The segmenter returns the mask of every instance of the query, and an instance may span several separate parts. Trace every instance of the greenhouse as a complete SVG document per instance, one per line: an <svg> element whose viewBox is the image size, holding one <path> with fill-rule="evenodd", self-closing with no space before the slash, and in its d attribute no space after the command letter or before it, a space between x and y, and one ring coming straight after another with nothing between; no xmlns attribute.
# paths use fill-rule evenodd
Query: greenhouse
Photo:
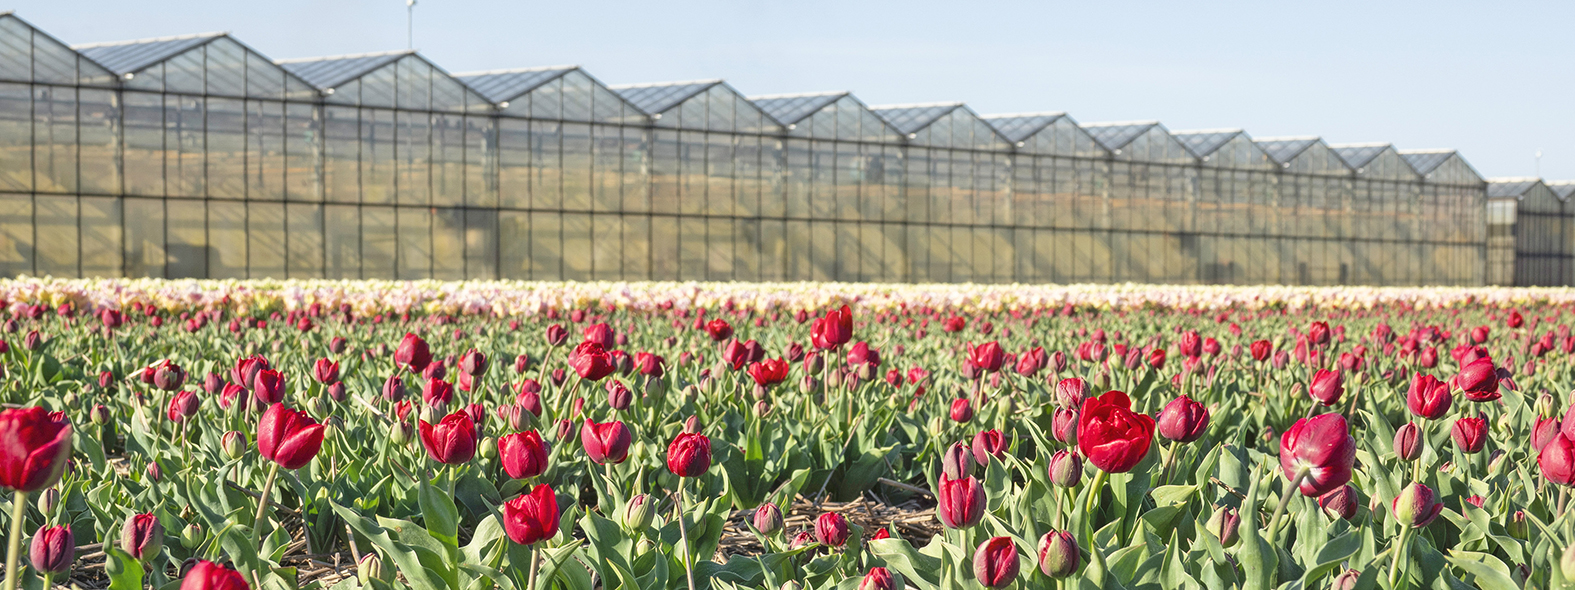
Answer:
<svg viewBox="0 0 1575 590"><path fill-rule="evenodd" d="M1571 184L1486 183L1454 150L1398 150L1389 144L1330 144L1317 137L1255 138L1241 129L1172 131L1157 121L1081 123L1062 112L981 115L962 102L869 106L849 92L748 96L722 80L608 85L576 65L451 74L413 50L278 61L224 33L70 45L7 13L0 17L0 274L133 277L832 281L1030 283L1100 282L1352 284L1566 284L1573 281L1567 201Z"/></svg>

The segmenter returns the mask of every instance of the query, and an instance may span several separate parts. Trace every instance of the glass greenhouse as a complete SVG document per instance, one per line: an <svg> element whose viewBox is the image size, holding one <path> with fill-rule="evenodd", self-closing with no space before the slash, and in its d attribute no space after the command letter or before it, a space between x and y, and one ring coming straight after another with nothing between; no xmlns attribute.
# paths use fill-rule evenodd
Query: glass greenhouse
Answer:
<svg viewBox="0 0 1575 590"><path fill-rule="evenodd" d="M1484 181L1457 152L1398 150L1387 144L1328 144L1316 137L1254 138L1240 129L1171 131L1157 121L1080 123L1063 113L980 115L962 103L868 106L847 91L748 97L721 79L609 86L577 66L558 66L453 74L411 51L274 61L224 33L71 46L8 14L0 16L0 274L60 276L645 280L785 280L915 282L1100 282L1352 284L1565 284L1574 280L1568 198L1575 184Z"/></svg>

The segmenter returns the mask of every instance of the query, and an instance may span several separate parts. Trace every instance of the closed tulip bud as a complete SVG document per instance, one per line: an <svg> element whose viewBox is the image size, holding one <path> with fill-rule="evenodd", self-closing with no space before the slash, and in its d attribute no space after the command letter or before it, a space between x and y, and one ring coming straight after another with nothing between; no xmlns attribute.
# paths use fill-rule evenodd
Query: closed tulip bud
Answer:
<svg viewBox="0 0 1575 590"><path fill-rule="evenodd" d="M95 424L101 426L107 425L110 421L112 416L110 410L105 406L101 404L94 406L89 413L90 421Z"/></svg>
<svg viewBox="0 0 1575 590"><path fill-rule="evenodd" d="M120 549L141 562L146 563L157 557L162 548L164 528L156 516L150 513L142 513L129 516L122 527L119 542Z"/></svg>
<svg viewBox="0 0 1575 590"><path fill-rule="evenodd" d="M224 383L217 373L209 372L204 379L203 390L210 395L221 393Z"/></svg>
<svg viewBox="0 0 1575 590"><path fill-rule="evenodd" d="M810 353L803 359L803 366L805 373L812 376L820 374L825 365L824 360L817 351L816 353Z"/></svg>
<svg viewBox="0 0 1575 590"><path fill-rule="evenodd" d="M376 552L370 551L365 553L357 564L357 579L363 587L369 587L371 580L389 581L385 578L387 574L382 560Z"/></svg>
<svg viewBox="0 0 1575 590"><path fill-rule="evenodd" d="M621 525L626 533L636 536L647 529L651 524L654 518L656 502L645 494L638 494L629 500L622 512Z"/></svg>
<svg viewBox="0 0 1575 590"><path fill-rule="evenodd" d="M343 382L336 381L328 386L326 390L328 398L336 402L343 402L346 398L346 390Z"/></svg>
<svg viewBox="0 0 1575 590"><path fill-rule="evenodd" d="M979 523L982 518L986 505L985 491L983 485L972 476L954 480L943 475L939 482L938 504L936 508L936 515L946 527L959 529L971 527Z"/></svg>
<svg viewBox="0 0 1575 590"><path fill-rule="evenodd" d="M1451 429L1451 436L1458 449L1467 454L1474 454L1480 452L1485 444L1488 434L1488 427L1486 422L1483 418L1475 417L1457 418Z"/></svg>
<svg viewBox="0 0 1575 590"><path fill-rule="evenodd" d="M683 432L687 434L692 434L699 433L703 427L697 415L691 415L684 421Z"/></svg>
<svg viewBox="0 0 1575 590"><path fill-rule="evenodd" d="M383 384L382 391L383 398L387 401L396 403L404 399L406 392L405 384L401 378L396 374L388 377Z"/></svg>
<svg viewBox="0 0 1575 590"><path fill-rule="evenodd" d="M1526 514L1520 510L1516 510L1510 517L1505 526L1506 532L1512 537L1516 539L1523 540L1527 539L1529 534L1529 525Z"/></svg>
<svg viewBox="0 0 1575 590"><path fill-rule="evenodd" d="M848 522L842 514L834 512L829 512L820 515L815 522L815 540L821 544L836 547L841 547L845 545L852 533Z"/></svg>
<svg viewBox="0 0 1575 590"><path fill-rule="evenodd" d="M1051 482L1057 486L1069 488L1077 486L1080 482L1083 471L1082 458L1076 452L1063 449L1056 452L1051 458L1048 469L1048 475Z"/></svg>
<svg viewBox="0 0 1575 590"><path fill-rule="evenodd" d="M414 428L409 421L400 421L392 424L390 428L390 440L396 444L402 446L408 443L412 439Z"/></svg>
<svg viewBox="0 0 1575 590"><path fill-rule="evenodd" d="M757 401L753 408L754 415L758 418L763 418L770 414L771 408L770 403L763 399Z"/></svg>
<svg viewBox="0 0 1575 590"><path fill-rule="evenodd" d="M325 419L329 412L329 407L323 402L322 398L314 397L307 400L306 407L307 413L320 420Z"/></svg>
<svg viewBox="0 0 1575 590"><path fill-rule="evenodd" d="M23 340L23 348L29 351L37 351L43 345L43 340L40 334L37 330L32 330L27 333Z"/></svg>
<svg viewBox="0 0 1575 590"><path fill-rule="evenodd" d="M37 506L38 510L47 516L52 514L60 502L61 494L57 488L52 487L44 490L40 495L37 501Z"/></svg>
<svg viewBox="0 0 1575 590"><path fill-rule="evenodd" d="M973 557L973 567L976 580L985 588L1002 588L1014 583L1019 573L1019 558L1015 544L1011 537L992 537L980 544Z"/></svg>
<svg viewBox="0 0 1575 590"><path fill-rule="evenodd" d="M957 442L947 447L942 454L942 473L953 480L971 476L974 470L975 458L968 444Z"/></svg>
<svg viewBox="0 0 1575 590"><path fill-rule="evenodd" d="M1075 443L1079 414L1078 410L1062 408L1055 410L1052 419L1052 434L1056 440L1069 445Z"/></svg>
<svg viewBox="0 0 1575 590"><path fill-rule="evenodd" d="M1067 577L1076 572L1080 563L1080 549L1075 537L1070 532L1050 530L1039 540L1038 550L1039 566L1042 573L1047 576L1058 579Z"/></svg>
<svg viewBox="0 0 1575 590"><path fill-rule="evenodd" d="M991 429L977 433L972 442L972 451L977 462L981 465L988 465L992 457L999 459L1004 456L1007 450L1007 443L1003 434L998 430Z"/></svg>
<svg viewBox="0 0 1575 590"><path fill-rule="evenodd" d="M1087 382L1080 378L1073 377L1064 379L1057 383L1055 390L1057 403L1062 409L1076 410L1089 395L1089 386Z"/></svg>
<svg viewBox="0 0 1575 590"><path fill-rule="evenodd" d="M29 560L35 569L42 573L53 575L63 573L70 569L75 557L75 542L69 525L50 527L46 525L38 529L33 536L29 549Z"/></svg>
<svg viewBox="0 0 1575 590"><path fill-rule="evenodd" d="M1232 547L1239 540L1239 530L1241 519L1237 510L1227 506L1221 506L1216 508L1207 523L1207 530L1216 536L1222 547Z"/></svg>
<svg viewBox="0 0 1575 590"><path fill-rule="evenodd" d="M194 549L200 545L206 538L204 530L201 526L195 523L190 523L181 531L180 541L183 547L187 549Z"/></svg>
<svg viewBox="0 0 1575 590"><path fill-rule="evenodd" d="M752 519L752 524L761 534L769 536L783 529L784 519L779 507L774 504L765 502L755 509Z"/></svg>
<svg viewBox="0 0 1575 590"><path fill-rule="evenodd" d="M1184 395L1170 402L1163 408L1156 423L1157 433L1170 440L1182 443L1189 443L1201 438L1207 429L1209 418L1209 412L1203 405Z"/></svg>
<svg viewBox="0 0 1575 590"><path fill-rule="evenodd" d="M478 454L484 459L494 459L499 456L498 449L498 440L492 437L487 436L481 438L478 444Z"/></svg>
<svg viewBox="0 0 1575 590"><path fill-rule="evenodd" d="M1348 484L1322 495L1318 499L1318 504L1325 513L1345 520L1351 520L1357 513L1359 501L1355 488Z"/></svg>
<svg viewBox="0 0 1575 590"><path fill-rule="evenodd" d="M1355 590L1362 574L1357 570L1348 569L1336 577L1329 590Z"/></svg>
<svg viewBox="0 0 1575 590"><path fill-rule="evenodd" d="M1555 399L1550 393L1545 392L1537 398L1534 404L1535 414L1540 417L1547 418L1557 417L1556 408L1557 403Z"/></svg>
<svg viewBox="0 0 1575 590"><path fill-rule="evenodd" d="M1395 499L1392 504L1392 511L1397 520L1403 525L1418 528L1424 527L1435 519L1440 513L1443 507L1442 503L1438 502L1434 493L1430 488L1420 483L1412 483L1403 490Z"/></svg>
<svg viewBox="0 0 1575 590"><path fill-rule="evenodd" d="M872 567L860 582L857 590L894 590L895 583L892 575L886 567Z"/></svg>
<svg viewBox="0 0 1575 590"><path fill-rule="evenodd" d="M607 399L609 406L616 410L620 411L627 410L632 402L633 398L632 392L619 380L614 379L606 382L604 388L607 394Z"/></svg>
<svg viewBox="0 0 1575 590"><path fill-rule="evenodd" d="M708 471L711 465L712 457L710 440L705 435L686 432L678 436L669 447L667 454L667 466L672 473L681 477L698 477Z"/></svg>
<svg viewBox="0 0 1575 590"><path fill-rule="evenodd" d="M155 462L150 462L145 469L145 477L152 482L159 482L162 478L162 468Z"/></svg>
<svg viewBox="0 0 1575 590"><path fill-rule="evenodd" d="M1413 461L1419 459L1422 453L1422 446L1420 442L1420 429L1413 423L1408 423L1397 429L1393 444L1393 449L1398 458L1404 461Z"/></svg>
<svg viewBox="0 0 1575 590"><path fill-rule="evenodd" d="M228 458L232 460L239 459L244 453L249 441L247 440L246 435L238 431L227 431L221 437L221 449Z"/></svg>
<svg viewBox="0 0 1575 590"><path fill-rule="evenodd" d="M959 398L952 401L949 414L952 420L958 423L967 423L972 420L974 413L971 403L967 398Z"/></svg>

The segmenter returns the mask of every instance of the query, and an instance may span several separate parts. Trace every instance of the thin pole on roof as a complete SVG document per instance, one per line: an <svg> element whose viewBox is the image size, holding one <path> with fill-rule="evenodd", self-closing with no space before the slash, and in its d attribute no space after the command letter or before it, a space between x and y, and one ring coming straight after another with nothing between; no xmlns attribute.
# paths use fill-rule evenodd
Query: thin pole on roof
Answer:
<svg viewBox="0 0 1575 590"><path fill-rule="evenodd" d="M407 10L407 49L413 50L413 13L417 0L406 0Z"/></svg>
<svg viewBox="0 0 1575 590"><path fill-rule="evenodd" d="M1540 178L1540 160L1542 156L1542 151L1539 149L1537 149L1534 154L1535 166L1535 177Z"/></svg>

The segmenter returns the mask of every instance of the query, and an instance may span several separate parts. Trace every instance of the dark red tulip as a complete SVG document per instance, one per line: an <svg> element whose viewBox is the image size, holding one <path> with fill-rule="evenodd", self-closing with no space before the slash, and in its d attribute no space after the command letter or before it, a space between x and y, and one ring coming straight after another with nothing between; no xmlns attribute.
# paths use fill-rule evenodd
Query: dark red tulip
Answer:
<svg viewBox="0 0 1575 590"><path fill-rule="evenodd" d="M872 567L862 579L857 590L893 590L895 582L891 573L884 567Z"/></svg>
<svg viewBox="0 0 1575 590"><path fill-rule="evenodd" d="M846 544L850 536L851 532L849 525L845 517L839 513L833 512L828 512L818 516L815 522L815 539L820 543L827 546L840 547Z"/></svg>
<svg viewBox="0 0 1575 590"><path fill-rule="evenodd" d="M568 363L582 379L597 381L609 375L616 369L607 353L600 345L593 342L582 342L571 351L568 356Z"/></svg>
<svg viewBox="0 0 1575 590"><path fill-rule="evenodd" d="M1321 369L1316 372L1308 389L1309 395L1325 407L1332 406L1338 403L1344 392L1343 383L1343 377L1341 372Z"/></svg>
<svg viewBox="0 0 1575 590"><path fill-rule="evenodd" d="M1537 417L1531 433L1531 442L1534 449L1539 451L1547 444L1552 441L1557 434L1561 432L1561 421L1557 418L1545 418Z"/></svg>
<svg viewBox="0 0 1575 590"><path fill-rule="evenodd" d="M1081 480L1083 469L1082 459L1076 452L1063 449L1055 452L1050 461L1048 468L1048 477L1053 484L1062 487L1075 487Z"/></svg>
<svg viewBox="0 0 1575 590"><path fill-rule="evenodd" d="M1189 358L1199 358L1202 354L1202 340L1200 335L1195 331L1186 331L1181 334L1178 341L1178 352L1182 355Z"/></svg>
<svg viewBox="0 0 1575 590"><path fill-rule="evenodd" d="M968 398L959 398L952 401L950 406L949 415L952 420L959 423L966 423L971 421L974 413Z"/></svg>
<svg viewBox="0 0 1575 590"><path fill-rule="evenodd" d="M459 363L462 374L467 375L473 378L482 376L486 371L489 365L488 357L474 348L470 348L460 356Z"/></svg>
<svg viewBox="0 0 1575 590"><path fill-rule="evenodd" d="M0 411L0 443L0 487L23 492L33 492L52 486L63 473L72 448L72 431L70 423L55 417L40 406L22 409L9 409Z"/></svg>
<svg viewBox="0 0 1575 590"><path fill-rule="evenodd" d="M1325 322L1319 321L1315 321L1307 328L1307 339L1310 344L1319 346L1326 345L1330 342L1330 326Z"/></svg>
<svg viewBox="0 0 1575 590"><path fill-rule="evenodd" d="M1054 412L1052 419L1052 434L1057 441L1068 444L1076 443L1078 425L1080 420L1080 413L1077 409L1057 408Z"/></svg>
<svg viewBox="0 0 1575 590"><path fill-rule="evenodd" d="M710 440L705 435L697 433L682 433L670 445L667 455L667 465L670 471L680 477L697 477L704 474L710 468L712 459Z"/></svg>
<svg viewBox="0 0 1575 590"><path fill-rule="evenodd" d="M1000 370L1005 360L1005 354L998 342L992 341L976 346L969 345L967 360L980 369L988 373L994 373Z"/></svg>
<svg viewBox="0 0 1575 590"><path fill-rule="evenodd" d="M658 355L647 352L637 352L633 357L635 366L641 374L647 377L659 378L663 376L665 372L665 359Z"/></svg>
<svg viewBox="0 0 1575 590"><path fill-rule="evenodd" d="M1501 397L1496 367L1490 358L1478 358L1463 367L1453 380L1453 385L1462 390L1467 399L1474 402L1484 402L1497 400Z"/></svg>
<svg viewBox="0 0 1575 590"><path fill-rule="evenodd" d="M313 376L321 384L329 384L338 381L339 377L340 367L339 363L324 358L316 361L313 368Z"/></svg>
<svg viewBox="0 0 1575 590"><path fill-rule="evenodd" d="M1279 456L1284 475L1289 479L1304 471L1308 474L1301 481L1299 488L1303 495L1311 497L1319 496L1350 482L1355 457L1356 445L1354 438L1349 434L1345 418L1339 414L1322 414L1308 419L1297 420L1282 436Z"/></svg>
<svg viewBox="0 0 1575 590"><path fill-rule="evenodd" d="M1170 402L1162 409L1156 424L1158 433L1167 439L1183 443L1189 443L1201 438L1207 429L1210 417L1206 407L1186 396L1181 396Z"/></svg>
<svg viewBox="0 0 1575 590"><path fill-rule="evenodd" d="M879 351L871 347L865 341L861 341L854 344L849 350L847 354L847 363L855 368L863 366L867 366L873 369L879 366L881 361Z"/></svg>
<svg viewBox="0 0 1575 590"><path fill-rule="evenodd" d="M75 554L75 542L69 524L51 527L46 525L39 528L34 534L29 546L29 561L37 572L51 575L67 572L73 563Z"/></svg>
<svg viewBox="0 0 1575 590"><path fill-rule="evenodd" d="M782 382L787 378L790 367L787 361L779 358L766 360L751 364L748 369L748 373L754 380L756 384L766 388Z"/></svg>
<svg viewBox="0 0 1575 590"><path fill-rule="evenodd" d="M1035 348L1025 351L1018 360L1014 369L1020 375L1031 377L1037 374L1039 371L1048 366L1048 358L1045 351L1042 347L1035 347Z"/></svg>
<svg viewBox="0 0 1575 590"><path fill-rule="evenodd" d="M1055 389L1057 403L1061 408L1074 410L1080 407L1089 394L1090 388L1085 380L1075 377L1070 377L1058 382Z"/></svg>
<svg viewBox="0 0 1575 590"><path fill-rule="evenodd" d="M627 410L633 401L633 394L622 382L616 379L612 379L605 382L604 388L607 394L608 405L615 410L622 411Z"/></svg>
<svg viewBox="0 0 1575 590"><path fill-rule="evenodd" d="M599 423L586 419L581 429L582 446L591 460L599 464L614 463L621 463L626 460L629 448L632 440L631 433L622 421Z"/></svg>
<svg viewBox="0 0 1575 590"><path fill-rule="evenodd" d="M504 436L498 439L499 457L506 473L513 479L526 479L540 475L545 471L548 465L548 449L546 444L534 429Z"/></svg>
<svg viewBox="0 0 1575 590"><path fill-rule="evenodd" d="M280 372L269 369L264 369L255 374L252 384L252 390L256 399L260 402L266 404L277 404L283 401L285 385L285 380Z"/></svg>
<svg viewBox="0 0 1575 590"><path fill-rule="evenodd" d="M566 343L569 333L562 325L554 324L545 328L544 335L546 340L550 346L555 347L561 346Z"/></svg>
<svg viewBox="0 0 1575 590"><path fill-rule="evenodd" d="M309 463L320 450L324 436L324 427L305 413L287 408L282 403L275 403L265 412L260 421L256 438L260 455L279 464L284 469L297 469Z"/></svg>
<svg viewBox="0 0 1575 590"><path fill-rule="evenodd" d="M1162 370L1166 360L1166 351L1162 348L1156 347L1148 351L1146 359L1147 365L1154 370Z"/></svg>
<svg viewBox="0 0 1575 590"><path fill-rule="evenodd" d="M1077 443L1084 457L1101 470L1112 473L1123 473L1131 470L1147 455L1155 429L1155 420L1147 415L1133 413L1130 409L1130 401L1124 392L1110 391L1101 396L1086 400L1078 420Z"/></svg>
<svg viewBox="0 0 1575 590"><path fill-rule="evenodd" d="M1398 458L1404 461L1413 461L1421 457L1422 447L1420 443L1420 428L1414 423L1408 423L1397 429L1393 442L1393 449Z"/></svg>
<svg viewBox="0 0 1575 590"><path fill-rule="evenodd" d="M612 349L615 345L615 337L614 332L608 324L604 323L595 323L583 329L583 341L592 342L596 342L605 349Z"/></svg>
<svg viewBox="0 0 1575 590"><path fill-rule="evenodd" d="M1251 343L1250 348L1251 355L1254 360L1261 363L1269 359L1273 351L1273 346L1271 342L1267 340L1258 340Z"/></svg>
<svg viewBox="0 0 1575 590"><path fill-rule="evenodd" d="M1540 450L1538 457L1538 464L1541 474L1550 481L1557 484L1567 486L1575 486L1575 440L1563 433L1559 433Z"/></svg>
<svg viewBox="0 0 1575 590"><path fill-rule="evenodd" d="M196 414L200 404L200 400L195 392L183 390L175 393L171 398L167 408L167 416L169 420L177 424L182 423Z"/></svg>
<svg viewBox="0 0 1575 590"><path fill-rule="evenodd" d="M1328 514L1346 520L1350 520L1356 515L1360 502L1355 488L1346 484L1318 497L1318 506Z"/></svg>
<svg viewBox="0 0 1575 590"><path fill-rule="evenodd" d="M407 367L413 372L419 373L425 370L432 360L430 350L427 343L420 337L412 333L407 333L398 345L394 357L397 364Z"/></svg>
<svg viewBox="0 0 1575 590"><path fill-rule="evenodd" d="M842 308L828 312L825 317L816 319L811 325L811 342L818 349L827 350L836 348L851 341L853 328L852 323L852 314L849 306L845 305Z"/></svg>
<svg viewBox="0 0 1575 590"><path fill-rule="evenodd" d="M167 359L158 363L152 367L152 386L164 391L176 391L182 387L187 377L185 370L180 366Z"/></svg>
<svg viewBox="0 0 1575 590"><path fill-rule="evenodd" d="M427 453L433 460L446 464L462 464L471 460L477 451L479 435L476 425L465 411L457 411L444 417L438 424L434 425L422 420L419 424L419 436Z"/></svg>
<svg viewBox="0 0 1575 590"><path fill-rule="evenodd" d="M150 513L138 513L128 517L122 528L119 543L120 549L139 561L148 562L157 556L162 549L162 544L164 536L164 528L156 516Z"/></svg>
<svg viewBox="0 0 1575 590"><path fill-rule="evenodd" d="M986 506L985 491L982 484L972 476L956 479L952 479L943 475L938 483L937 506L935 510L937 516L946 527L953 528L969 528L979 523L983 516Z"/></svg>
<svg viewBox="0 0 1575 590"><path fill-rule="evenodd" d="M1485 419L1477 417L1465 417L1456 420L1451 429L1451 437L1458 448L1463 452L1469 454L1474 454L1481 451L1488 436L1488 428Z"/></svg>
<svg viewBox="0 0 1575 590"><path fill-rule="evenodd" d="M442 408L447 406L452 401L454 394L454 388L452 384L446 381L439 379L432 379L427 381L422 393L423 402L430 406Z"/></svg>
<svg viewBox="0 0 1575 590"><path fill-rule="evenodd" d="M559 533L560 515L555 494L550 486L538 483L528 494L523 494L504 503L503 510L503 522L506 534L516 544L529 545L555 537Z"/></svg>
<svg viewBox="0 0 1575 590"><path fill-rule="evenodd" d="M242 574L225 566L200 559L185 575L180 586L180 590L251 590Z"/></svg>
<svg viewBox="0 0 1575 590"><path fill-rule="evenodd" d="M1010 537L1001 536L990 538L979 545L973 557L973 567L976 580L985 588L1003 588L1013 584L1019 573L1019 558L1015 544Z"/></svg>
<svg viewBox="0 0 1575 590"><path fill-rule="evenodd" d="M342 337L335 336L330 341L329 346L330 352L337 355L339 354L343 354L347 348L347 340Z"/></svg>
<svg viewBox="0 0 1575 590"><path fill-rule="evenodd" d="M725 320L719 318L711 320L704 325L704 329L711 339L716 342L720 342L726 340L732 336L734 331L731 325Z"/></svg>
<svg viewBox="0 0 1575 590"><path fill-rule="evenodd" d="M1407 395L1407 407L1412 414L1430 420L1436 420L1442 418L1452 406L1452 394L1447 384L1430 375L1417 373L1411 382Z"/></svg>
<svg viewBox="0 0 1575 590"><path fill-rule="evenodd" d="M971 449L977 462L982 465L989 465L989 459L993 457L998 459L1004 456L1007 450L1007 442L1003 434L998 430L993 429L978 432L973 439Z"/></svg>

